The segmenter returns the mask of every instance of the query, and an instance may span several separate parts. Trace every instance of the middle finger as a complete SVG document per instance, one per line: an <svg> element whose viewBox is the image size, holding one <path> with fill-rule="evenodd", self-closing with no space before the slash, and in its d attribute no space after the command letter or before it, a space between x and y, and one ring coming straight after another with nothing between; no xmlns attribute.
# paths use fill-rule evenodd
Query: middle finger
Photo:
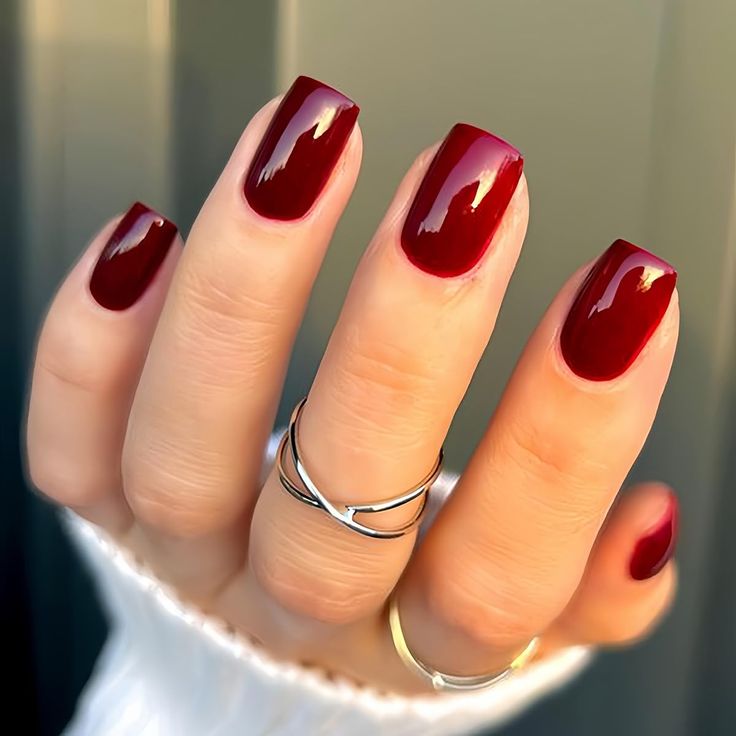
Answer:
<svg viewBox="0 0 736 736"><path fill-rule="evenodd" d="M520 152L495 136L469 125L456 125L429 163L432 150L422 155L412 167L360 265L306 403L299 427L304 463L318 487L332 503L368 503L395 497L417 483L432 468L449 426L492 331L506 287L520 251L527 224L528 202ZM277 473L273 471L257 503L252 527L250 565L258 584L286 610L330 623L354 621L380 608L402 572L413 547L415 533L394 539L369 539L338 525L327 515L295 501L280 486Z"/></svg>

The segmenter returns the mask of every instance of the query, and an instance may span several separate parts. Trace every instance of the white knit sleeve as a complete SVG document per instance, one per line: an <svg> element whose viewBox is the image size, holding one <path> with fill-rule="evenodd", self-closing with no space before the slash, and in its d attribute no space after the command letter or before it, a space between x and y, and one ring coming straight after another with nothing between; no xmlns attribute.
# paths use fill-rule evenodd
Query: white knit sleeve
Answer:
<svg viewBox="0 0 736 736"><path fill-rule="evenodd" d="M65 731L66 736L260 736L325 735L376 736L461 734L499 726L536 700L569 682L591 658L588 648L573 647L529 667L489 690L466 694L409 697L382 693L271 658L268 652L232 630L223 622L206 616L178 600L175 594L98 529L68 512L64 521L95 577L110 623L110 634L91 679L81 697L74 718ZM444 475L433 488L436 508L451 489L455 479Z"/></svg>

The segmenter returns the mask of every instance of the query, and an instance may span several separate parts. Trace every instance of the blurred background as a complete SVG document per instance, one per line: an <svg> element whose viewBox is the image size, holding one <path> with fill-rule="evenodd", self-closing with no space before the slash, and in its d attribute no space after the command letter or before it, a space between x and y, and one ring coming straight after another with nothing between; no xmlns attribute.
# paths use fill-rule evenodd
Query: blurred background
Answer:
<svg viewBox="0 0 736 736"><path fill-rule="evenodd" d="M2 0L0 7L0 230L1 445L4 502L0 522L0 621L11 663L3 721L22 724L16 734L57 734L67 721L104 637L104 624L89 583L60 531L53 512L23 487L18 434L35 331L55 286L100 224L139 198L164 211L186 232L248 118L299 73L318 76L360 102L365 154L360 181L328 255L295 351L280 418L308 388L354 267L397 183L417 152L441 137L458 120L474 123L507 138L524 152L532 202L531 228L492 342L446 445L451 468L464 464L480 434L530 330L569 273L621 236L653 250L679 267L683 323L676 365L649 443L631 475L636 479L660 478L674 484L682 499L681 588L675 611L652 639L631 651L601 655L590 672L568 690L545 701L506 730L513 736L579 734L733 734L736 727L736 547L736 451L734 280L736 276L736 4L731 0L402 0L283 0L276 2L164 0Z"/></svg>

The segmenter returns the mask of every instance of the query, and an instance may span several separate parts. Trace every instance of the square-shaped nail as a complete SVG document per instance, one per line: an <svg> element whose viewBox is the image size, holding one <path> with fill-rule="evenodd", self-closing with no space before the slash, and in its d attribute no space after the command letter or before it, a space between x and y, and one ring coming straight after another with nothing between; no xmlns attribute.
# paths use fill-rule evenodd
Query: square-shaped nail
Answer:
<svg viewBox="0 0 736 736"><path fill-rule="evenodd" d="M576 374L589 380L602 381L613 379L622 374L635 360L661 321L667 309L676 283L677 273L671 265L647 251L625 240L616 240L593 266L580 288L561 331L560 340L562 353L567 363Z"/></svg>
<svg viewBox="0 0 736 736"><path fill-rule="evenodd" d="M100 305L111 310L125 310L139 299L155 276L177 234L177 228L172 222L140 202L135 202L121 219L108 240L99 257L90 279L90 292Z"/></svg>
<svg viewBox="0 0 736 736"><path fill-rule="evenodd" d="M320 195L344 149L359 113L359 107L342 93L316 80L303 76L299 76L284 97L269 126L255 155L244 184L244 192L249 205L262 216L278 220L295 220L306 214Z"/></svg>
<svg viewBox="0 0 736 736"><path fill-rule="evenodd" d="M466 272L478 263L486 251L515 191L523 170L523 159L519 151L501 139L483 130L467 124L456 124L438 150L419 187L402 229L401 244L409 260L420 269L440 277L454 277Z"/></svg>
<svg viewBox="0 0 736 736"><path fill-rule="evenodd" d="M654 576L661 571L674 554L677 540L679 521L679 505L676 497L671 495L666 509L661 518L637 542L632 553L629 565L629 571L632 578L636 580L645 580Z"/></svg>

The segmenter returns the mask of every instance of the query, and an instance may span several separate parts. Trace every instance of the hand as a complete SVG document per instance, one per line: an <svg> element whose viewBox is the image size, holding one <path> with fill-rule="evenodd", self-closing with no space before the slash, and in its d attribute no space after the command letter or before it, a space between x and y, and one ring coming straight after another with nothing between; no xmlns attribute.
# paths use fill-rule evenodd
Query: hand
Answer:
<svg viewBox="0 0 736 736"><path fill-rule="evenodd" d="M301 77L282 101L271 101L251 121L195 222L185 249L171 222L140 204L104 226L57 293L40 336L28 417L29 469L34 484L49 497L105 528L192 601L255 638L278 657L318 665L380 688L411 692L429 687L400 663L386 623L387 598L395 593L407 642L416 656L440 671L468 676L502 669L538 634L544 654L570 643L621 644L646 634L667 608L675 591L674 543L678 504L662 484L637 485L609 510L650 429L675 351L679 317L674 272L663 260L620 240L594 263L585 265L564 285L531 337L490 424L450 499L418 547L415 531L395 539L369 539L285 493L273 468L263 483L261 466L292 344L323 256L358 175L362 149L355 104L334 90ZM367 504L398 495L415 485L431 468L491 333L524 238L529 208L521 157L509 144L470 126L456 126L444 142L421 153L406 175L360 264L305 405L299 428L305 466L329 500ZM395 526L416 512L416 502L365 521L384 528Z"/></svg>

